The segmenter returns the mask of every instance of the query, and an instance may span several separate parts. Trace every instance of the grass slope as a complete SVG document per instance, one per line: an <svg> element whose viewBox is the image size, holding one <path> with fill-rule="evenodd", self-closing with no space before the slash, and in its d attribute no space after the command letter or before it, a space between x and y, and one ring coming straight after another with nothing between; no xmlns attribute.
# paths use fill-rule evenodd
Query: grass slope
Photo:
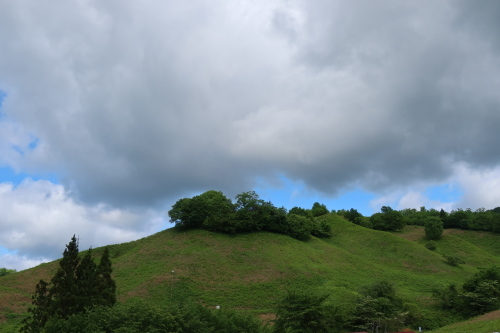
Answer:
<svg viewBox="0 0 500 333"><path fill-rule="evenodd" d="M500 310L498 310L466 321L446 326L435 330L429 331L429 333L485 333L500 332Z"/></svg>
<svg viewBox="0 0 500 333"><path fill-rule="evenodd" d="M448 324L454 319L438 314L432 306L431 295L432 289L451 283L460 284L477 271L477 267L500 265L499 236L494 234L453 231L447 231L442 240L438 241L438 250L430 251L423 246L425 242L423 228L409 226L401 233L391 233L371 230L352 224L334 214L330 214L319 218L327 219L332 223L334 236L327 239L313 238L305 243L286 236L264 232L232 236L200 230L180 231L169 229L137 241L110 246L118 297L121 302L134 297L147 299L156 304L167 304L173 299L192 297L209 306L219 305L253 312L264 318L271 318L276 302L288 287L306 288L313 286L327 290L332 294L331 299L337 304L349 306L360 286L367 285L380 280L387 280L395 284L400 296L421 310L424 315L434 317L429 326ZM39 279L49 280L59 265L56 261L0 278L0 328L0 332L13 332L30 302L30 297ZM458 254L466 260L466 264L456 267L445 264L441 254ZM102 248L92 250L97 257L101 254Z"/></svg>

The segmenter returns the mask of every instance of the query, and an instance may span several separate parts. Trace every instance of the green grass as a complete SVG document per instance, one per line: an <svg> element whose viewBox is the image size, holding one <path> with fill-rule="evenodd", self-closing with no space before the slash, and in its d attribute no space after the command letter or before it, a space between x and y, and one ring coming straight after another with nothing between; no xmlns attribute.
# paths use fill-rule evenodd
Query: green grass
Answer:
<svg viewBox="0 0 500 333"><path fill-rule="evenodd" d="M467 321L446 326L435 330L429 331L429 333L485 333L500 332L500 311L496 311Z"/></svg>
<svg viewBox="0 0 500 333"><path fill-rule="evenodd" d="M454 320L433 307L431 296L432 289L451 283L461 284L467 278L477 272L477 267L500 265L499 234L448 231L438 242L436 252L426 249L423 228L408 226L402 232L392 233L371 230L352 224L334 214L321 217L328 220L333 226L334 237L326 239L312 238L304 243L286 236L264 232L232 236L200 230L182 231L169 229L137 241L110 246L118 299L122 301L137 297L147 299L157 304L167 304L174 299L192 298L208 306L218 305L252 312L267 318L287 288L299 288L318 287L330 292L332 302L347 306L361 286L381 280L387 280L394 283L399 295L427 315L426 325L433 327L450 323ZM49 280L57 268L57 261L0 278L0 321L0 332L9 332L6 328L16 322L15 315L24 312L39 278ZM455 268L445 263L442 254L459 254L467 263ZM102 247L92 250L96 256L100 256Z"/></svg>

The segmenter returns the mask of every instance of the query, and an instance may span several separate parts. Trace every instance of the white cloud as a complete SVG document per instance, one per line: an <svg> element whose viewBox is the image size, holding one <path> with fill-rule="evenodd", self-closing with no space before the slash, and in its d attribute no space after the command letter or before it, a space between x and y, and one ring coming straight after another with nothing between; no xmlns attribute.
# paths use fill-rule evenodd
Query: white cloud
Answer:
<svg viewBox="0 0 500 333"><path fill-rule="evenodd" d="M4 254L0 256L0 267L11 269L14 269L18 271L24 270L38 265L44 262L52 261L50 260L54 259L44 258L33 259L26 256L19 256L15 254Z"/></svg>
<svg viewBox="0 0 500 333"><path fill-rule="evenodd" d="M96 205L86 205L76 202L68 194L61 185L42 180L36 181L26 179L16 187L9 183L0 183L0 210L2 214L0 221L0 246L17 251L14 255L8 254L0 258L6 265L18 260L17 267L24 267L29 264L60 257L67 243L74 234L79 236L82 249L134 240L152 233L164 226L165 222L162 218L164 214L154 211L141 211L137 212L115 209L102 204Z"/></svg>
<svg viewBox="0 0 500 333"><path fill-rule="evenodd" d="M70 2L10 0L0 2L2 54L0 58L0 88L8 93L3 106L6 115L39 140L39 146L16 161L6 155L2 159L24 171L55 169L73 196L92 204L103 202L116 206L139 205L148 206L192 192L216 188L235 194L251 187L254 177L284 174L328 195L354 184L376 191L407 186L420 181L443 181L453 172L450 162L474 162L478 168L500 164L495 144L500 138L498 104L500 62L497 50L481 39L486 25L477 31L469 18L461 22L463 12L471 9L460 2L399 2L390 0L377 2L311 1L157 1ZM8 136L22 138L19 133Z"/></svg>
<svg viewBox="0 0 500 333"><path fill-rule="evenodd" d="M101 240L90 229L100 230L105 237L128 240L145 231L137 226L158 220L156 209L185 195L211 189L223 190L229 197L254 187L258 178L286 177L304 184L303 194L310 191L331 197L350 187L362 188L378 195L372 205L439 205L425 196L422 185L442 184L455 176L466 193L459 204L489 206L498 198L495 187L500 161L497 144L500 140L500 50L496 33L499 29L498 2L482 1L472 7L465 1L344 1L266 0L115 1L4 0L0 2L0 90L6 92L0 123L0 164L29 174L56 173L62 185L32 182L15 188L2 183L8 216L2 219L1 243L17 249L35 255L41 244L30 245L31 228L46 238L53 227L62 235L53 241L51 254L74 232L100 244ZM470 166L463 172L453 166L462 163ZM36 139L36 149L26 149Z"/></svg>
<svg viewBox="0 0 500 333"><path fill-rule="evenodd" d="M460 164L455 167L455 176L464 194L456 204L455 208L470 208L474 210L480 208L492 209L500 206L500 167L497 167L485 169L476 169L466 165L467 164Z"/></svg>

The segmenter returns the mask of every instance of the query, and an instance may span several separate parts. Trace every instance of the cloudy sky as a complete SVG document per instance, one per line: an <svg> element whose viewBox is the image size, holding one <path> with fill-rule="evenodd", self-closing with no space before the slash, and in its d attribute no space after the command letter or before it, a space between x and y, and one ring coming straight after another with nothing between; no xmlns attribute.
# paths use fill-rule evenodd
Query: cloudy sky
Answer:
<svg viewBox="0 0 500 333"><path fill-rule="evenodd" d="M355 207L367 216L388 204L394 208L492 208L500 206L500 1L370 0L349 1L315 0L140 0L37 0L2 0L0 10L0 267L22 269L59 257L73 233L79 235L82 249L137 239L170 226L166 212L176 200L215 188L230 196L253 189L277 205L309 207L317 200L332 209Z"/></svg>

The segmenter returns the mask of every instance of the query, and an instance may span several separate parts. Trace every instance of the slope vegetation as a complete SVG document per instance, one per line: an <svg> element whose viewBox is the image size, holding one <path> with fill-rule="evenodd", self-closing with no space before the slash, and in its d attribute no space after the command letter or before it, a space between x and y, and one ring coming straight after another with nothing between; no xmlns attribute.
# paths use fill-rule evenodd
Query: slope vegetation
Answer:
<svg viewBox="0 0 500 333"><path fill-rule="evenodd" d="M436 252L426 249L423 228L408 226L401 232L392 233L372 230L353 224L334 214L329 214L318 218L328 220L333 226L332 238L313 238L305 242L283 235L264 232L237 235L233 236L201 230L179 231L175 229L168 229L148 237L132 242L109 246L113 265L119 301L125 302L129 299L139 297L157 304L166 304L175 299L191 297L208 306L229 307L252 312L264 319L271 319L277 301L289 287L315 287L329 290L332 302L349 307L360 287L381 280L386 280L394 283L399 295L426 318L423 327L435 327L452 322L453 318L449 318L435 309L431 298L432 290L450 283L461 284L467 278L477 272L477 268L500 264L499 235L448 230L438 244ZM0 332L14 331L30 302L30 297L39 279L49 280L57 268L57 261L0 278ZM455 267L448 265L443 259L442 254L458 254L465 259L465 264ZM102 247L92 250L96 257L101 255Z"/></svg>

